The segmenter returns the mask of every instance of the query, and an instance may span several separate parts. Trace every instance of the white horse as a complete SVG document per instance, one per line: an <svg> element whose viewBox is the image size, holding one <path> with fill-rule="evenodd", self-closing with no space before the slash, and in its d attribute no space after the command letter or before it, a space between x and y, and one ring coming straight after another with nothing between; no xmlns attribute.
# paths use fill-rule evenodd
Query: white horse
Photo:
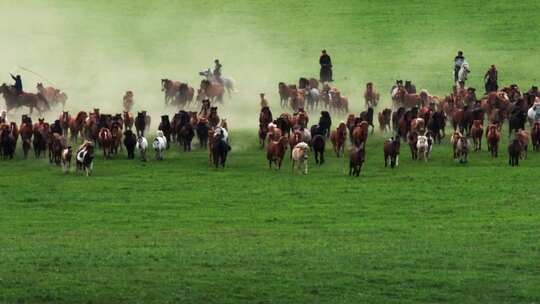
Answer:
<svg viewBox="0 0 540 304"><path fill-rule="evenodd" d="M159 160L163 160L163 155L165 150L167 146L167 141L163 133L163 131L159 130L158 129L156 137L153 142L153 148L155 149L156 153L156 159Z"/></svg>
<svg viewBox="0 0 540 304"><path fill-rule="evenodd" d="M527 114L530 125L533 125L534 123L535 122L540 121L540 99L536 98L534 103L532 107L528 110Z"/></svg>
<svg viewBox="0 0 540 304"><path fill-rule="evenodd" d="M136 148L139 150L141 159L142 161L146 161L146 150L148 147L148 143L145 137L141 136L140 135L137 139L137 141Z"/></svg>
<svg viewBox="0 0 540 304"><path fill-rule="evenodd" d="M458 77L457 84L459 85L460 82L466 83L464 82L468 79L468 75L470 72L469 65L467 61L463 61L465 62L462 64L460 69L458 73Z"/></svg>
<svg viewBox="0 0 540 304"><path fill-rule="evenodd" d="M231 97L231 93L235 93L239 92L235 89L235 80L229 77L221 77L222 83L226 90L227 90L229 97ZM214 76L210 69L207 69L207 70L199 72L199 75L205 77L205 79L211 82L219 82Z"/></svg>

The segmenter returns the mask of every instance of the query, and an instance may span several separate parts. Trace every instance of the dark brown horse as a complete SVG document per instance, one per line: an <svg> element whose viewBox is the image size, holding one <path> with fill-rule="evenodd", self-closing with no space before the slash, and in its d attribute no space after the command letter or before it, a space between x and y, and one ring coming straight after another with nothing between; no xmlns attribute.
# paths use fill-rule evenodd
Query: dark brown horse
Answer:
<svg viewBox="0 0 540 304"><path fill-rule="evenodd" d="M9 86L4 83L0 87L0 92L3 96L5 100L6 104L6 111L9 112L10 110L19 108L24 106L30 108L30 114L32 114L34 109L37 109L40 114L49 110L50 110L49 103L43 95L23 92L19 94L16 91L13 87Z"/></svg>

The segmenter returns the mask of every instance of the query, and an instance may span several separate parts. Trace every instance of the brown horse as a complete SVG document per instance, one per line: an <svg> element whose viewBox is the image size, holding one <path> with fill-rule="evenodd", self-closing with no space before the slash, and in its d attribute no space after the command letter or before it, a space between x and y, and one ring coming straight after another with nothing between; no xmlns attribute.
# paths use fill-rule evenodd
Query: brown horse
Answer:
<svg viewBox="0 0 540 304"><path fill-rule="evenodd" d="M223 95L225 91L223 85L217 82L212 82L208 80L205 79L201 81L199 91L198 89L197 101L201 101L207 98L211 100L212 101L217 100L218 102L222 102L223 100Z"/></svg>
<svg viewBox="0 0 540 304"><path fill-rule="evenodd" d="M398 103L398 107L401 107L410 108L418 106L421 102L420 96L417 94L412 94L408 93L405 87L399 87L397 92L395 96L395 101Z"/></svg>
<svg viewBox="0 0 540 304"><path fill-rule="evenodd" d="M534 151L538 152L539 150L540 152L540 122L535 122L531 130L531 137Z"/></svg>
<svg viewBox="0 0 540 304"><path fill-rule="evenodd" d="M471 130L471 135L473 139L474 143L474 150L477 151L481 151L481 143L483 135L483 131L482 122L481 120L474 120L473 123Z"/></svg>
<svg viewBox="0 0 540 304"><path fill-rule="evenodd" d="M164 101L165 99L165 104L168 105L176 96L179 90L182 83L178 81L174 81L167 79L161 79L161 84L162 90L165 94Z"/></svg>
<svg viewBox="0 0 540 304"><path fill-rule="evenodd" d="M281 108L285 108L287 105L288 100L290 95L289 90L289 86L283 82L280 82L278 85L278 92L280 96L280 104Z"/></svg>
<svg viewBox="0 0 540 304"><path fill-rule="evenodd" d="M10 110L25 106L30 109L30 113L31 115L35 107L40 114L51 109L47 100L43 95L23 92L19 95L13 87L9 86L4 83L0 87L0 94L2 94L5 100L6 104L6 112L9 112Z"/></svg>
<svg viewBox="0 0 540 304"><path fill-rule="evenodd" d="M175 99L174 100L174 104L177 106L182 107L186 107L189 103L193 101L194 95L194 88L190 86L189 87L187 83L181 83L178 89L178 94L177 94Z"/></svg>
<svg viewBox="0 0 540 304"><path fill-rule="evenodd" d="M381 133L382 132L387 132L391 131L391 127L390 124L391 122L392 110L388 108L385 108L383 111L378 113L378 119Z"/></svg>
<svg viewBox="0 0 540 304"><path fill-rule="evenodd" d="M103 151L104 158L107 159L111 156L112 152L113 143L113 139L111 131L107 128L103 128L99 130L98 137L98 142L100 145Z"/></svg>
<svg viewBox="0 0 540 304"><path fill-rule="evenodd" d="M61 134L65 137L69 136L68 135L69 123L71 119L71 116L70 116L68 111L62 111L59 118L61 129L62 127L63 134Z"/></svg>
<svg viewBox="0 0 540 304"><path fill-rule="evenodd" d="M488 151L491 152L492 157L497 157L498 155L498 150L500 138L500 133L498 125L494 124L490 124L487 129L486 136L488 147Z"/></svg>
<svg viewBox="0 0 540 304"><path fill-rule="evenodd" d="M365 144L367 140L369 132L369 126L368 122L364 121L362 121L354 127L352 133L353 144L358 147Z"/></svg>
<svg viewBox="0 0 540 304"><path fill-rule="evenodd" d="M263 107L261 110L259 117L259 140L262 148L263 147L264 147L266 139L266 137L269 131L268 126L273 120L272 114L269 108L270 107Z"/></svg>
<svg viewBox="0 0 540 304"><path fill-rule="evenodd" d="M82 132L87 118L88 116L86 112L82 111L80 111L75 118L69 116L69 120L68 125L70 130L72 143L77 141L77 136L78 136L80 132L82 137L83 136Z"/></svg>
<svg viewBox="0 0 540 304"><path fill-rule="evenodd" d="M347 134L347 127L345 123L341 122L336 129L337 130L332 130L332 131L330 135L330 139L332 143L335 154L336 152L337 157L339 157L344 154L345 143Z"/></svg>
<svg viewBox="0 0 540 304"><path fill-rule="evenodd" d="M26 159L28 155L28 153L31 147L31 143L33 132L32 125L26 122L24 122L20 125L19 132L19 133L21 137L23 150L24 158Z"/></svg>
<svg viewBox="0 0 540 304"><path fill-rule="evenodd" d="M271 170L273 162L277 167L279 170L281 167L286 150L287 149L288 141L287 137L282 136L276 141L272 140L268 142L267 149L267 159Z"/></svg>
<svg viewBox="0 0 540 304"><path fill-rule="evenodd" d="M127 130L131 130L134 124L134 118L132 113L131 112L123 111L123 115L122 115L124 123L124 128Z"/></svg>
<svg viewBox="0 0 540 304"><path fill-rule="evenodd" d="M374 107L376 107L378 103L380 97L378 92L375 90L372 82L368 82L366 85L366 90L364 93L365 104L365 108Z"/></svg>
<svg viewBox="0 0 540 304"><path fill-rule="evenodd" d="M49 105L53 106L57 104L61 104L63 109L64 108L68 97L65 93L59 90L52 87L44 87L42 83L37 83L37 89L40 94L45 97L46 100L48 101Z"/></svg>

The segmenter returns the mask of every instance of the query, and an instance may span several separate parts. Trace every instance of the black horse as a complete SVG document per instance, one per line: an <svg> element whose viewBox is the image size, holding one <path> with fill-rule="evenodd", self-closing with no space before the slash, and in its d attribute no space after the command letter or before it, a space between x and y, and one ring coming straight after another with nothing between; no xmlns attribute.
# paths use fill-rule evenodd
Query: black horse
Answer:
<svg viewBox="0 0 540 304"><path fill-rule="evenodd" d="M222 134L217 134L214 138L215 141L212 150L212 156L213 162L216 168L220 166L224 168L228 152L232 149L229 145L224 139Z"/></svg>

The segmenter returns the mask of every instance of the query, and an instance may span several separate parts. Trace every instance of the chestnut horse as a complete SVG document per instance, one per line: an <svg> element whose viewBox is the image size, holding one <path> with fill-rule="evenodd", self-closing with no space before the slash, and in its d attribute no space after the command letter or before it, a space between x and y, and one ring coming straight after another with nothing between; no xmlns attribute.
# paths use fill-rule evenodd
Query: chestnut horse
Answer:
<svg viewBox="0 0 540 304"><path fill-rule="evenodd" d="M77 136L78 136L80 132L82 137L83 136L82 132L87 118L88 116L86 112L82 111L80 111L76 116L75 118L71 117L69 117L69 121L68 123L71 135L71 139L72 143L77 141Z"/></svg>
<svg viewBox="0 0 540 304"><path fill-rule="evenodd" d="M486 136L488 146L488 150L491 154L493 158L498 156L498 150L500 138L500 133L499 128L498 126L494 124L490 124L487 129Z"/></svg>
<svg viewBox="0 0 540 304"><path fill-rule="evenodd" d="M374 107L376 107L378 103L380 97L379 93L375 90L372 82L368 82L366 85L366 90L364 93L365 104L365 108Z"/></svg>
<svg viewBox="0 0 540 304"><path fill-rule="evenodd" d="M269 165L269 167L271 170L273 162L279 170L281 167L288 143L287 137L282 136L276 141L272 140L268 142L267 149L267 158Z"/></svg>
<svg viewBox="0 0 540 304"><path fill-rule="evenodd" d="M337 157L339 157L344 154L344 150L347 133L347 127L345 123L341 122L336 129L337 130L332 130L330 135L330 139L332 143L335 154L336 153Z"/></svg>

